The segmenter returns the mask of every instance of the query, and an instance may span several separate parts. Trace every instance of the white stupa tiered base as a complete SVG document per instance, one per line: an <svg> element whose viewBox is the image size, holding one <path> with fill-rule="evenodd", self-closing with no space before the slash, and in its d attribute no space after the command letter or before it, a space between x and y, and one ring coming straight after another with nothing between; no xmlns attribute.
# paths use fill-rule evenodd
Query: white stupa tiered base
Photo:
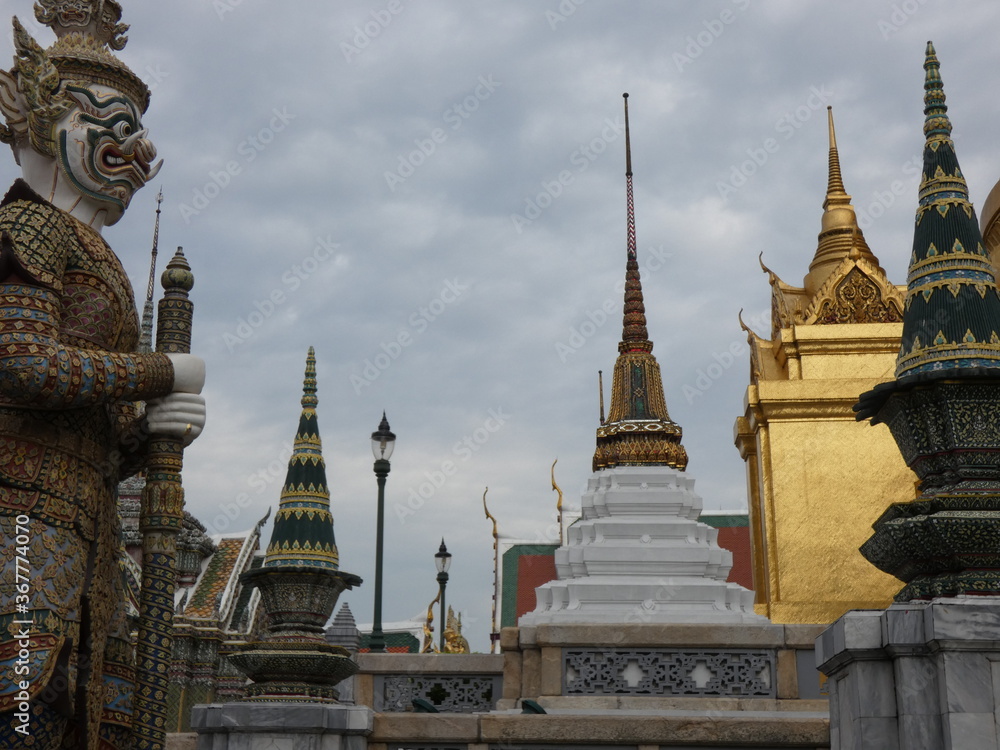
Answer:
<svg viewBox="0 0 1000 750"><path fill-rule="evenodd" d="M753 592L726 580L732 565L732 553L717 546L717 530L697 520L702 510L702 499L693 492L694 478L669 467L620 467L594 472L582 501L582 517L568 529L566 544L554 553L558 578L536 589L537 608L518 620L521 627L550 623L660 623L759 624L767 620L753 613Z"/></svg>

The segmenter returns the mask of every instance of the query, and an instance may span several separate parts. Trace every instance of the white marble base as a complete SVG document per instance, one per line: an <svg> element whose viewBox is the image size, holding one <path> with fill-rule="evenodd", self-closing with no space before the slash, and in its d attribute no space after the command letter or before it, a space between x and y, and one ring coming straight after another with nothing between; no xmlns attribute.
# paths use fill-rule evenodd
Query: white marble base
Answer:
<svg viewBox="0 0 1000 750"><path fill-rule="evenodd" d="M831 750L873 748L888 750L1000 750L997 718L1000 714L1000 597L963 597L892 605L887 611L867 610L849 612L823 632L816 642L817 665L828 678L831 713Z"/></svg>
<svg viewBox="0 0 1000 750"><path fill-rule="evenodd" d="M566 544L554 553L558 578L536 589L537 608L519 619L519 626L531 626L549 623L675 623L750 624L767 622L753 612L753 592L726 580L732 565L732 554L717 545L717 530L697 521L702 508L701 498L693 492L694 478L669 467L621 467L595 472L582 499L582 517L568 529Z"/></svg>
<svg viewBox="0 0 1000 750"><path fill-rule="evenodd" d="M369 707L338 704L239 702L195 706L192 711L192 730L198 733L197 750L367 750L367 737L373 732L374 713Z"/></svg>

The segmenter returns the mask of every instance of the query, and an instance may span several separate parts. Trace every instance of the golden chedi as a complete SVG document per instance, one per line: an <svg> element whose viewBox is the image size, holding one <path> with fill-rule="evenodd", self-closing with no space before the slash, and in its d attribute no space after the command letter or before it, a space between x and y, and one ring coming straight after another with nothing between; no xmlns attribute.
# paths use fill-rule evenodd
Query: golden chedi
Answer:
<svg viewBox="0 0 1000 750"><path fill-rule="evenodd" d="M904 289L891 284L865 240L842 179L831 112L829 119L829 179L817 249L801 288L788 285L764 266L772 288L772 328L769 339L746 328L751 350L751 380L745 396L745 413L735 421L735 442L746 463L756 611L780 623L830 623L850 609L887 607L899 585L894 578L872 567L859 552L870 527L890 502L904 502L915 497L914 474L906 467L887 429L863 429L857 424L851 408L859 395L893 375L902 329Z"/></svg>

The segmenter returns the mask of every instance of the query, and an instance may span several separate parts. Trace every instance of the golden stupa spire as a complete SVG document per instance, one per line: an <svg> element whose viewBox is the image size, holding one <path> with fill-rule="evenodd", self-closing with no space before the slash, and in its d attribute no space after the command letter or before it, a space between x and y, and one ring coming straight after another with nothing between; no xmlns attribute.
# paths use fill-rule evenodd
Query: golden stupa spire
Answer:
<svg viewBox="0 0 1000 750"><path fill-rule="evenodd" d="M686 452L680 442L682 433L680 426L670 420L665 401L659 366L652 354L653 345L648 336L637 255L628 105L628 93L624 97L625 105L627 219L627 255L623 318L623 333L613 374L611 402L607 420L602 422L597 432L597 446L593 461L593 470L630 465L661 465L683 470L688 462Z"/></svg>
<svg viewBox="0 0 1000 750"><path fill-rule="evenodd" d="M851 199L844 186L841 169L832 112L832 107L828 107L829 153L829 164L828 187L823 206L824 211L817 249L804 281L804 288L809 295L814 295L845 257L864 257L878 267L878 262L868 246L860 229Z"/></svg>
<svg viewBox="0 0 1000 750"><path fill-rule="evenodd" d="M850 205L850 197L847 193L843 183L836 140L835 130L832 112L832 107L828 107L829 166L828 187L826 199L824 203L824 211L828 208L834 200L841 200L845 205Z"/></svg>

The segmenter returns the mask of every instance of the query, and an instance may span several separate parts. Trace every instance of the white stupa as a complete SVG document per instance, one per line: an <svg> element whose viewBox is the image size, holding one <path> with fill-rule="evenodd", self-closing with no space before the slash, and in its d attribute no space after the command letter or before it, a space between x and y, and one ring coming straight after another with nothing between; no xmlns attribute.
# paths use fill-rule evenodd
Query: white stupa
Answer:
<svg viewBox="0 0 1000 750"><path fill-rule="evenodd" d="M726 580L732 565L732 554L717 545L717 530L698 521L703 501L693 490L694 479L685 473L688 458L681 442L682 429L668 415L659 368L647 330L637 258L627 101L626 97L627 263L624 303L624 329L613 377L611 406L606 420L602 412L593 465L594 472L582 499L582 517L569 527L566 543L554 553L558 578L537 588L537 609L519 618L520 627L552 623L665 623L756 624L768 622L753 611L753 592Z"/></svg>

